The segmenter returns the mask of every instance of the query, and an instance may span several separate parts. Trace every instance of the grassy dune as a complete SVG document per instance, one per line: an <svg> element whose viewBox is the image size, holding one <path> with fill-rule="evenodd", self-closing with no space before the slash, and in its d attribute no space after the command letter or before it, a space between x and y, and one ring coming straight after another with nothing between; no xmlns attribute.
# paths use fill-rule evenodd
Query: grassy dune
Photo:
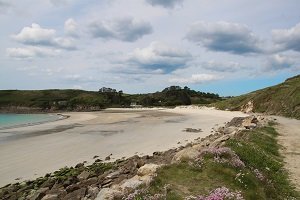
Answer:
<svg viewBox="0 0 300 200"><path fill-rule="evenodd" d="M228 99L224 101L218 102L213 105L220 109L240 110L242 106L246 104L250 101L252 101L254 106L254 112L264 113L278 115L300 119L300 75L293 77L288 79L284 82L278 85L270 87L260 90L252 92L251 93Z"/></svg>

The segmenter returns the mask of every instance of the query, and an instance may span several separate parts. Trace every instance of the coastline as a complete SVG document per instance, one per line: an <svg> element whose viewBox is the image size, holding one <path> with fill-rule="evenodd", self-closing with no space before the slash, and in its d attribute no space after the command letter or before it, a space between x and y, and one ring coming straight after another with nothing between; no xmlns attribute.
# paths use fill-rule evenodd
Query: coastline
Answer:
<svg viewBox="0 0 300 200"><path fill-rule="evenodd" d="M71 117L66 119L37 125L10 129L8 134L6 131L0 130L1 135L8 135L13 136L12 140L0 144L0 185L36 178L45 174L59 169L65 166L74 166L78 163L85 161L93 164L95 155L103 160L110 155L111 161L125 157L151 155L156 151L164 151L186 145L198 138L203 138L211 134L214 128L221 126L236 116L247 116L240 112L221 111L210 108L203 108L195 109L187 108L165 109L149 108L151 109L109 109L99 112L63 113ZM202 129L197 133L184 131L185 128Z"/></svg>
<svg viewBox="0 0 300 200"><path fill-rule="evenodd" d="M51 122L53 122L66 119L70 117L69 115L65 115L60 113L29 113L32 114L43 114L48 115L46 114L52 115L56 115L59 117L55 119L50 119L45 121L37 122L27 123L21 124L10 126L8 126L0 127L0 130L5 130L17 128L32 126L43 124ZM17 113L8 113L11 114L19 114ZM3 114L9 114L7 113L0 113Z"/></svg>

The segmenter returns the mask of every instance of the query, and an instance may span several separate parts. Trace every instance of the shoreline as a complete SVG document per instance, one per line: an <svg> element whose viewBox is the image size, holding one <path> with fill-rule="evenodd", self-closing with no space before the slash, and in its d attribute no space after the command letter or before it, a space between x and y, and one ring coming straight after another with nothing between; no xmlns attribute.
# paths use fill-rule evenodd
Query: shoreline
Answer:
<svg viewBox="0 0 300 200"><path fill-rule="evenodd" d="M244 113L238 112L221 111L210 108L192 109L188 108L166 109L150 108L152 109L109 109L101 112L65 113L70 116L68 119L32 126L10 129L12 138L20 136L21 138L16 140L12 140L0 144L0 185L32 179L42 176L49 172L55 171L65 166L73 166L84 161L91 164L95 161L95 156L103 160L110 155L110 162L125 157L150 155L154 152L159 151L164 151L186 145L196 139L205 137L211 134L216 126L221 126L236 116L246 116ZM188 128L197 129L201 129L199 133L183 131ZM10 133L0 130L4 135ZM31 163L35 163L34 167Z"/></svg>
<svg viewBox="0 0 300 200"><path fill-rule="evenodd" d="M67 119L71 116L67 115L66 115L58 113L45 113L45 115L57 115L58 117L58 118L50 120L50 119L45 121L29 123L22 124L9 126L0 127L0 130L7 130L17 128L19 128L33 126L39 125L51 122L53 122L61 120ZM17 114L15 113L0 113L3 114ZM29 113L32 114L34 113ZM41 112L40 114L42 114Z"/></svg>

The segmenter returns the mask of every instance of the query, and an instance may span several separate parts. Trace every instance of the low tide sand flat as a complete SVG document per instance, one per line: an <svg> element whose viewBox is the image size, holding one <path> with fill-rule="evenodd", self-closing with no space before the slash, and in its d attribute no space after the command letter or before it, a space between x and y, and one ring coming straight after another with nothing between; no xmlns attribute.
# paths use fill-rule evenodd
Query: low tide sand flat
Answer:
<svg viewBox="0 0 300 200"><path fill-rule="evenodd" d="M73 166L80 162L86 161L90 163L94 161L93 157L96 155L103 160L106 156L111 155L112 160L124 157L132 156L136 154L141 155L151 154L155 151L161 151L177 147L185 144L197 138L206 136L210 134L212 129L216 124L221 125L235 117L240 116L245 116L245 114L238 112L221 111L208 108L200 108L182 107L173 109L110 109L99 112L86 112L65 113L70 118L62 120L33 126L17 128L5 130L0 130L0 140L3 141L0 145L0 186L13 182L36 178L59 169L65 166ZM185 128L201 129L201 132L184 132Z"/></svg>

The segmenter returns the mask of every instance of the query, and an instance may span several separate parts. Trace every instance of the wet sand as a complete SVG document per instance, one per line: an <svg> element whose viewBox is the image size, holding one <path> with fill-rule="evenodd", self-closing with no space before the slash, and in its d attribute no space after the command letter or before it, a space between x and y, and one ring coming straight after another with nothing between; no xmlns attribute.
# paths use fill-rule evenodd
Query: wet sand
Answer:
<svg viewBox="0 0 300 200"><path fill-rule="evenodd" d="M129 157L135 155L150 155L156 151L162 151L178 147L192 141L197 138L206 136L210 134L213 127L219 126L237 116L245 116L245 114L238 112L220 111L209 108L196 109L190 107L186 108L164 109L110 109L99 112L91 112L87 113L83 112L65 113L69 118L62 120L38 125L4 130L0 130L0 187L9 183L36 178L59 169L65 166L73 166L81 162L86 161L91 164L94 160L93 157L97 155L101 159L112 154L112 160L124 157ZM202 129L200 133L184 132L186 128Z"/></svg>

